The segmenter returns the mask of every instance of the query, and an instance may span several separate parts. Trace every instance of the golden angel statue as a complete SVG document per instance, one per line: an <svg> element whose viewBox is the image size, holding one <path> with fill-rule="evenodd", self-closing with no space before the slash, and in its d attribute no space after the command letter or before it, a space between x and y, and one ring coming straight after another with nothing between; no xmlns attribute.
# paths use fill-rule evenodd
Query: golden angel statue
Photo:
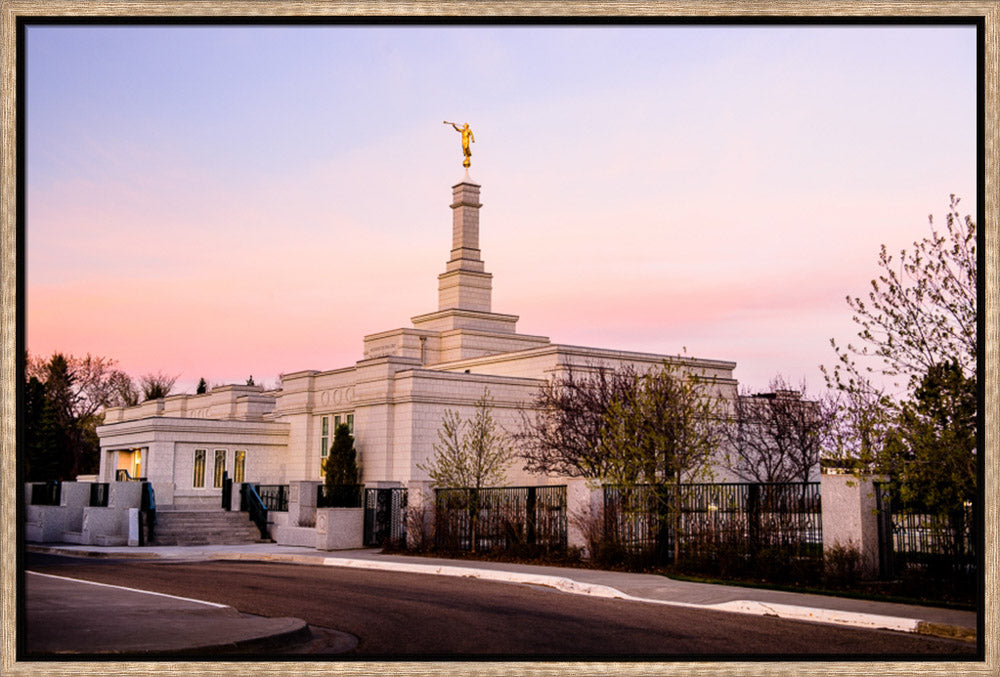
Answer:
<svg viewBox="0 0 1000 677"><path fill-rule="evenodd" d="M444 121L443 124L451 124L455 130L461 133L461 140L464 156L463 167L469 168L471 155L470 143L475 142L474 136L468 124L465 122L461 128L455 122Z"/></svg>

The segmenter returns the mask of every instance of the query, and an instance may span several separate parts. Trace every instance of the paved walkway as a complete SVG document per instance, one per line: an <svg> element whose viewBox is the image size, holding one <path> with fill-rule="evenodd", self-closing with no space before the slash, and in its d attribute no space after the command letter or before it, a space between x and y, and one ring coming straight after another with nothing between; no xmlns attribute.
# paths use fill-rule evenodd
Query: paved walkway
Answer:
<svg viewBox="0 0 1000 677"><path fill-rule="evenodd" d="M229 606L31 572L26 575L26 648L29 655L50 654L104 654L149 655L178 653L197 654L216 654L231 651L263 651L292 642L305 642L311 637L305 621L293 618L267 618L242 614Z"/></svg>
<svg viewBox="0 0 1000 677"><path fill-rule="evenodd" d="M483 578L489 580L550 586L570 593L616 598L667 605L697 607L755 615L772 615L793 619L974 639L977 625L974 612L770 590L678 581L657 575L614 572L598 570L388 554L372 549L325 552L310 548L269 544L157 547L29 546L30 551L79 556L155 558L192 561L220 559L279 562L321 566L337 566ZM274 638L301 641L301 628L281 625L297 619L257 619L236 613L231 607L208 611L204 602L196 612L172 597L167 608L156 614L137 614L134 598L92 594L83 586L77 595L69 596L54 609L51 598L35 598L34 591L45 577L28 575L28 623L40 609L46 614L103 619L99 628L78 639L95 652L93 637L105 632L109 638L107 651L120 646L116 623L144 637L165 637L174 635L136 631L145 623L187 627L200 643L181 648L181 637L169 645L173 651L214 646L240 646L239 642L265 642L267 622L274 621ZM51 646L44 651L80 651L78 645L67 639L65 649ZM204 631L194 632L194 622L203 622ZM156 605L166 604L167 597L157 596ZM102 603L112 608L97 610L92 605Z"/></svg>

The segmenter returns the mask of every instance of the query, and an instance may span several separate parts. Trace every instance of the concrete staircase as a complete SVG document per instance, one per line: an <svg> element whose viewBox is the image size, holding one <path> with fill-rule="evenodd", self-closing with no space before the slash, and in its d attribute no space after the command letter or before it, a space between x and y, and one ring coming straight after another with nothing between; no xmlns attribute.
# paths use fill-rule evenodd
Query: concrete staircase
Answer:
<svg viewBox="0 0 1000 677"><path fill-rule="evenodd" d="M245 544L264 542L260 536L260 531L245 512L227 512L217 508L213 510L157 510L154 538L150 545L156 546L191 545L222 545Z"/></svg>

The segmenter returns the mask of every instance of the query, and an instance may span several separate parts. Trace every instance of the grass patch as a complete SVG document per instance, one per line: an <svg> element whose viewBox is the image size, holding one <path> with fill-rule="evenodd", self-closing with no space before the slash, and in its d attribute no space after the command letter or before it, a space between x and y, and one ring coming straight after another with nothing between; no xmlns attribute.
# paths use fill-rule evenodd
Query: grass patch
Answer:
<svg viewBox="0 0 1000 677"><path fill-rule="evenodd" d="M749 579L722 579L666 570L655 572L670 579L690 582L743 587L867 600L944 608L967 611L975 611L977 606L973 597L974 591L968 590L968 595L959 593L940 597L930 597L926 595L915 595L908 591L914 586L919 585L924 588L937 588L937 581L932 582L912 580L908 581L858 581L851 587L842 587L807 585L798 585L790 583L775 583L766 581Z"/></svg>

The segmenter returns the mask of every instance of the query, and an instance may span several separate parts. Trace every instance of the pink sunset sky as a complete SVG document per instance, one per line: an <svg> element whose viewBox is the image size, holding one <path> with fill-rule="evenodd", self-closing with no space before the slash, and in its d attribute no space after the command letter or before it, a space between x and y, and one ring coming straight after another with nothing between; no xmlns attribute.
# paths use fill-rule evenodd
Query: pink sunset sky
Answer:
<svg viewBox="0 0 1000 677"><path fill-rule="evenodd" d="M610 27L30 26L27 31L26 340L30 353L104 354L134 376L155 371L179 375L178 389L193 392L196 381L276 383L281 372L346 367L361 359L363 335L409 325L411 316L437 310L437 283L451 246L451 187L462 175L459 135L441 120L469 122L475 134L471 174L482 186L481 249L493 282L493 310L520 316L518 331L569 344L733 360L741 385L761 391L776 373L817 393L824 383L818 365L834 363L828 340L849 341L855 332L845 295L866 295L882 242L894 252L929 234L928 214L943 220L951 192L960 196L963 213L976 212L976 36L972 26L620 26Z"/></svg>

